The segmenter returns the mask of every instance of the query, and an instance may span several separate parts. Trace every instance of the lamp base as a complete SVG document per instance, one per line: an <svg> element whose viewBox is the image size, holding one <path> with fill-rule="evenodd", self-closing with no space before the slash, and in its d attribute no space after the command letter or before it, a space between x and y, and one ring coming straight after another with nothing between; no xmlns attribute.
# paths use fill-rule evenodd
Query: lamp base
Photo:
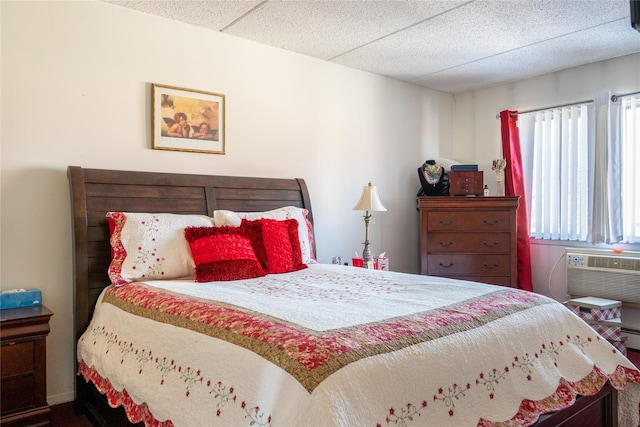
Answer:
<svg viewBox="0 0 640 427"><path fill-rule="evenodd" d="M365 269L368 265L368 263L373 261L373 258L371 252L369 248L369 241L364 241L363 257Z"/></svg>
<svg viewBox="0 0 640 427"><path fill-rule="evenodd" d="M371 216L367 210L364 217L365 227L365 239L363 252L364 268L368 268L373 265L373 258L371 252L369 248L370 243L368 239L369 231L369 224Z"/></svg>

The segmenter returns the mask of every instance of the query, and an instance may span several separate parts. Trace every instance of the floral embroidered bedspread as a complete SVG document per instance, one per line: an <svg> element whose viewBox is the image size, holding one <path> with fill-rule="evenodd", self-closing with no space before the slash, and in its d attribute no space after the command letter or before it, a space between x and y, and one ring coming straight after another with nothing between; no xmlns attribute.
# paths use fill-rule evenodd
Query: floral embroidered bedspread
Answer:
<svg viewBox="0 0 640 427"><path fill-rule="evenodd" d="M182 281L158 281L107 288L99 301L90 326L78 343L79 372L107 395L112 406L124 405L132 422L144 421L149 425L202 426L396 426L487 426L499 424L525 426L534 423L540 414L571 405L577 394L595 394L608 381L622 392L631 407L620 426L637 426L640 389L640 372L612 346L561 304L541 295L502 287L439 278L328 265L314 264L301 271L241 281L202 283Z"/></svg>

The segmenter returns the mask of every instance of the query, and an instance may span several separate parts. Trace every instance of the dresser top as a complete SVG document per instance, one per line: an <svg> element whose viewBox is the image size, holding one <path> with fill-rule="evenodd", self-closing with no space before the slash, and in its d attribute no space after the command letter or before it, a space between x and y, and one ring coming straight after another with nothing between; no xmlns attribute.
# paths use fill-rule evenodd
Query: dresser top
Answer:
<svg viewBox="0 0 640 427"><path fill-rule="evenodd" d="M424 197L418 197L419 208L436 208L443 209L450 208L495 209L503 209L518 208L520 196L426 196Z"/></svg>

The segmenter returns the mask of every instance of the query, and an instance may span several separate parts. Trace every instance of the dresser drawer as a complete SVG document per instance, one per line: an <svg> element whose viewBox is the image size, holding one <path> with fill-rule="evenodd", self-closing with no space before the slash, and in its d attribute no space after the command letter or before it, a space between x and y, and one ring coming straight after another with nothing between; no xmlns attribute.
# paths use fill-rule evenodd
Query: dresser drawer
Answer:
<svg viewBox="0 0 640 427"><path fill-rule="evenodd" d="M487 233L478 233L474 232L458 233L435 232L428 234L427 238L428 250L428 254L441 253L504 253L508 254L510 252L511 236L509 232Z"/></svg>
<svg viewBox="0 0 640 427"><path fill-rule="evenodd" d="M487 231L496 232L501 231L506 232L510 231L511 224L510 219L510 212L506 211L431 211L427 213L427 232L438 231Z"/></svg>
<svg viewBox="0 0 640 427"><path fill-rule="evenodd" d="M438 276L509 276L511 273L510 265L511 259L510 255L496 255L490 254L486 255L476 254L433 254L428 256L428 274Z"/></svg>
<svg viewBox="0 0 640 427"><path fill-rule="evenodd" d="M14 376L26 373L31 373L34 369L34 362L33 358L34 350L34 343L30 341L19 343L6 345L2 345L0 357L1 362L0 367L1 377L3 378L10 376Z"/></svg>

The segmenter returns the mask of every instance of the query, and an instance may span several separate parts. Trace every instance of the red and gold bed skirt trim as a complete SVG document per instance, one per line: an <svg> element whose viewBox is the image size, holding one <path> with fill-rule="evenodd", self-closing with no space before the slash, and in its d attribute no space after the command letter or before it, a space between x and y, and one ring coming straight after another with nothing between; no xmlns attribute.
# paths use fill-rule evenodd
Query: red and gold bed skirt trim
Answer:
<svg viewBox="0 0 640 427"><path fill-rule="evenodd" d="M623 390L628 382L640 383L640 372L619 366L609 377L596 366L591 373L579 381L572 382L561 379L558 387L552 395L539 401L523 400L517 413L514 417L506 421L497 422L481 419L478 423L478 427L490 427L505 426L522 427L529 426L535 423L541 415L564 409L574 404L577 395L590 396L597 394L605 385L608 380L615 389ZM146 426L169 427L174 425L170 420L160 422L154 418L146 404L137 404L131 399L126 390L119 391L114 388L109 380L99 375L95 369L79 361L79 372L86 380L94 383L98 391L106 396L110 406L114 408L123 406L129 420L134 423L143 421ZM425 410L427 405L422 405Z"/></svg>

